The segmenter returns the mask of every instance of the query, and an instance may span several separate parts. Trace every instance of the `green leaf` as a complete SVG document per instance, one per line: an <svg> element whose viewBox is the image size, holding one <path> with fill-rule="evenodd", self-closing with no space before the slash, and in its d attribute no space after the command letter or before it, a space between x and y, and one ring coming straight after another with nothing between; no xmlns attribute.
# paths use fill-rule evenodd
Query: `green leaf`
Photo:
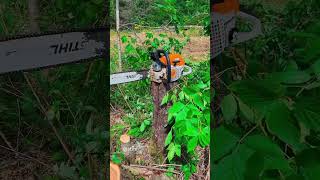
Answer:
<svg viewBox="0 0 320 180"><path fill-rule="evenodd" d="M306 178L306 180L318 180L320 177L320 150L318 149L312 148L310 149L306 149L296 155L296 162L301 169L302 169L303 173Z"/></svg>
<svg viewBox="0 0 320 180"><path fill-rule="evenodd" d="M169 94L166 94L163 98L161 104L161 106L167 104L169 99Z"/></svg>
<svg viewBox="0 0 320 180"><path fill-rule="evenodd" d="M177 113L185 107L185 105L184 104L180 102L177 102L173 104L173 106L169 109L169 113Z"/></svg>
<svg viewBox="0 0 320 180"><path fill-rule="evenodd" d="M318 77L320 77L320 60L316 61L311 67L311 71Z"/></svg>
<svg viewBox="0 0 320 180"><path fill-rule="evenodd" d="M167 136L165 142L165 146L167 146L171 143L173 135L172 137L172 131L171 129Z"/></svg>
<svg viewBox="0 0 320 180"><path fill-rule="evenodd" d="M289 72L290 71L298 71L299 68L298 67L297 63L295 61L291 60L290 60L287 65L285 71Z"/></svg>
<svg viewBox="0 0 320 180"><path fill-rule="evenodd" d="M235 146L240 138L231 132L223 126L220 127L213 131L212 139L213 141L212 145L213 155L214 153L213 159L216 160L220 159L222 157L226 154L230 152Z"/></svg>
<svg viewBox="0 0 320 180"><path fill-rule="evenodd" d="M198 143L198 137L195 137L191 138L188 142L187 147L187 151L188 153L194 151L194 150L196 147Z"/></svg>
<svg viewBox="0 0 320 180"><path fill-rule="evenodd" d="M176 152L175 145L174 143L171 143L168 148L169 151L167 156L169 161L171 161L173 159Z"/></svg>
<svg viewBox="0 0 320 180"><path fill-rule="evenodd" d="M199 141L202 148L203 146L203 148L209 145L210 143L210 134L208 133L204 133L206 132L202 131L199 136Z"/></svg>
<svg viewBox="0 0 320 180"><path fill-rule="evenodd" d="M265 161L265 169L278 169L288 171L290 168L288 161L285 159L284 154L279 146L272 141L267 137L259 135L254 135L252 136L247 137L245 144L253 150L260 153L264 155Z"/></svg>
<svg viewBox="0 0 320 180"><path fill-rule="evenodd" d="M204 103L202 98L199 94L195 94L193 97L194 104L201 108L202 110L204 107Z"/></svg>
<svg viewBox="0 0 320 180"><path fill-rule="evenodd" d="M175 147L175 154L179 157L181 157L181 145L176 144Z"/></svg>
<svg viewBox="0 0 320 180"><path fill-rule="evenodd" d="M133 45L132 44L128 44L125 48L126 53L131 54L135 53L135 49Z"/></svg>
<svg viewBox="0 0 320 180"><path fill-rule="evenodd" d="M242 102L251 107L254 107L260 110L263 110L263 107L273 101L279 99L285 95L285 93L286 89L279 82L269 79L261 80L256 79L258 80L247 80L237 81L231 84L229 88L232 91L239 97Z"/></svg>
<svg viewBox="0 0 320 180"><path fill-rule="evenodd" d="M178 113L177 113L175 117L176 123L180 122L178 121L183 121L187 119L187 114L189 110L188 108L185 108L182 110Z"/></svg>
<svg viewBox="0 0 320 180"><path fill-rule="evenodd" d="M140 132L144 132L145 128L146 128L146 124L144 123L142 123L140 127Z"/></svg>
<svg viewBox="0 0 320 180"><path fill-rule="evenodd" d="M183 101L184 99L184 93L185 92L181 91L178 96L179 96L179 100Z"/></svg>
<svg viewBox="0 0 320 180"><path fill-rule="evenodd" d="M243 102L239 101L239 104L240 116L244 117L247 121L248 120L253 123L257 123L254 111L245 104Z"/></svg>
<svg viewBox="0 0 320 180"><path fill-rule="evenodd" d="M300 132L298 128L293 125L293 122L290 122L290 112L289 110L284 103L280 102L274 102L270 107L268 113L266 117L266 121L268 128L272 134L276 135L277 137L286 143L290 145L293 149L297 151L304 147L300 143Z"/></svg>
<svg viewBox="0 0 320 180"><path fill-rule="evenodd" d="M254 135L247 137L247 138L245 143L251 148L259 152L263 153L267 155L274 156L282 157L284 155L280 147L274 143L267 137L260 135Z"/></svg>
<svg viewBox="0 0 320 180"><path fill-rule="evenodd" d="M187 136L194 137L194 136L198 136L199 132L197 127L193 126L190 122L187 122L186 125L186 130L183 134Z"/></svg>
<svg viewBox="0 0 320 180"><path fill-rule="evenodd" d="M247 180L245 178L246 164L247 160L251 157L254 152L253 150L242 144L243 145L240 145L238 149L234 149L236 150L231 154L225 157L217 164L216 164L212 167L213 169L212 179L223 180Z"/></svg>
<svg viewBox="0 0 320 180"><path fill-rule="evenodd" d="M289 71L285 72L276 72L269 75L269 79L270 78L275 81L279 81L280 83L291 84L299 84L308 82L312 77L307 72L303 71Z"/></svg>
<svg viewBox="0 0 320 180"><path fill-rule="evenodd" d="M230 122L234 119L236 118L237 112L237 103L233 95L229 94L230 95L225 96L222 101L221 104L221 108L223 115L224 119L228 122Z"/></svg>
<svg viewBox="0 0 320 180"><path fill-rule="evenodd" d="M153 34L149 32L147 32L146 35L146 37L150 39L153 38Z"/></svg>
<svg viewBox="0 0 320 180"><path fill-rule="evenodd" d="M302 96L297 99L295 104L294 107L294 114L298 122L300 122L304 124L307 128L312 129L318 131L320 131L320 120L319 122L320 116L320 108L319 104L320 100L320 96Z"/></svg>
<svg viewBox="0 0 320 180"><path fill-rule="evenodd" d="M148 125L147 126L151 125L151 121L149 120L144 120L144 124Z"/></svg>
<svg viewBox="0 0 320 180"><path fill-rule="evenodd" d="M123 36L121 37L122 43L126 43L128 40L127 36Z"/></svg>
<svg viewBox="0 0 320 180"><path fill-rule="evenodd" d="M259 179L264 169L264 164L265 158L264 160L264 155L258 152L254 152L247 161L246 164L245 179L250 179L254 180L255 179Z"/></svg>

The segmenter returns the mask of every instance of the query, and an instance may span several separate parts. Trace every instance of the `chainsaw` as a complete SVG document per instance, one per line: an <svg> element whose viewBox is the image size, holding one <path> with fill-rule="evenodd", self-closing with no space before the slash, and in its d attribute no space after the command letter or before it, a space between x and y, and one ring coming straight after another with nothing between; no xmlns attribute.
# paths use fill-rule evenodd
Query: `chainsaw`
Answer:
<svg viewBox="0 0 320 180"><path fill-rule="evenodd" d="M188 75L192 73L192 68L186 64L184 58L179 54L169 53L163 50L157 50L150 54L151 59L153 62L149 70L144 70L133 72L123 72L111 74L110 79L110 84L112 85L125 83L142 80L148 78L153 82L160 83L170 83L174 82L178 80L183 76Z"/></svg>
<svg viewBox="0 0 320 180"><path fill-rule="evenodd" d="M223 52L227 48L234 45L247 41L256 37L262 34L261 28L261 24L260 20L253 16L243 12L239 10L240 5L239 4L239 0L212 0L211 22L211 57L214 58ZM239 32L236 26L237 18L245 21L251 24L251 31L247 32Z"/></svg>
<svg viewBox="0 0 320 180"><path fill-rule="evenodd" d="M0 39L0 74L4 74L19 71L28 71L32 70L58 66L60 65L92 60L99 58L106 58L109 46L108 37L109 39L109 30L105 27L97 27L99 28L87 29L74 29L67 31L50 32L27 35L22 35Z"/></svg>

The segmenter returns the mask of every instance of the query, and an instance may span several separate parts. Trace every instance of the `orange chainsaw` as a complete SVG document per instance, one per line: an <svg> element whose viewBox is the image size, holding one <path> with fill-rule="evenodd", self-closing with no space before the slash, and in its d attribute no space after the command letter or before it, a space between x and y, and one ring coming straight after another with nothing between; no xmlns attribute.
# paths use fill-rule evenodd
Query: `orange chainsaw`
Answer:
<svg viewBox="0 0 320 180"><path fill-rule="evenodd" d="M212 4L211 15L211 57L213 58L222 53L226 48L239 43L247 41L256 37L261 34L262 34L261 29L261 24L260 20L253 16L240 11L239 9L240 5L239 4L239 0L211 0ZM239 32L236 26L237 18L247 21L251 24L251 32Z"/></svg>
<svg viewBox="0 0 320 180"><path fill-rule="evenodd" d="M111 74L110 79L110 85L120 84L125 83L142 80L148 78L150 78L151 81L159 83L163 82L168 83L174 82L178 80L182 77L192 73L192 68L186 65L185 61L180 54L169 53L163 50L157 50L151 53L150 57L153 62L149 70L145 70L128 72L122 72L114 74Z"/></svg>

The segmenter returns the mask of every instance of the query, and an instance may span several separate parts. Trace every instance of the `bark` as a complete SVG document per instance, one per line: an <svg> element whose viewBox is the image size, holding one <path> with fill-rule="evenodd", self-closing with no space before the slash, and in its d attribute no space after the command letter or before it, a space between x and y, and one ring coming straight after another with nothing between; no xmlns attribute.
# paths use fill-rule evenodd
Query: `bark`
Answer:
<svg viewBox="0 0 320 180"><path fill-rule="evenodd" d="M177 85L177 82L171 83L169 85L162 83L158 83L152 82L151 89L152 94L153 98L154 107L153 116L153 121L154 139L154 143L155 141L157 147L161 153L164 153L164 148L165 150L164 144L168 131L167 127L166 129L165 127L168 121L167 122L168 116L168 110L171 105L169 104L161 106L161 102L163 98L170 89Z"/></svg>

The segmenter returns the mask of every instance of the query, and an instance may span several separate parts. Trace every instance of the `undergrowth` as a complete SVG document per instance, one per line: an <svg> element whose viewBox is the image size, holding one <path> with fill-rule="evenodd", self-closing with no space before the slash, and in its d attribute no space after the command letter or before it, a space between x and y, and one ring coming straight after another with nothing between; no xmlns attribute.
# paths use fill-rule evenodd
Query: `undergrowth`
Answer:
<svg viewBox="0 0 320 180"><path fill-rule="evenodd" d="M320 107L319 74L320 20L320 10L319 1L308 0L299 2L290 1L282 11L278 11L262 6L259 2L247 4L247 8L252 10L262 21L264 28L264 35L247 43L245 48L238 46L232 49L242 56L242 61L227 51L222 57L223 65L220 70L231 69L238 71L230 71L226 70L222 78L224 88L228 94L223 99L221 106L221 117L217 116L223 123L213 133L213 141L212 148L214 156L212 176L216 179L282 179L291 180L296 179L315 180L320 178L319 174L320 164L319 133ZM238 67L241 62L242 66Z"/></svg>
<svg viewBox="0 0 320 180"><path fill-rule="evenodd" d="M107 173L106 166L109 136L107 121L107 65L105 59L98 59L93 62L52 68L42 71L37 71L25 73L17 72L0 76L0 110L1 116L0 120L1 144L0 151L6 164L11 166L0 167L2 173L11 172L12 179L25 176L18 171L25 168L25 173L32 177L49 180L68 179L88 179L93 178L104 179ZM106 19L104 15L105 1L83 1L79 0L73 1L54 1L40 0L39 5L40 15L38 23L42 32L59 30L63 29L80 28L105 25ZM0 2L0 32L1 38L10 35L18 35L30 33L27 1L4 1ZM20 163L31 151L46 155L46 159L32 155L30 162L26 167L22 165L13 167L9 164ZM41 166L36 165L38 161L42 162ZM21 154L15 156L15 151ZM24 61L29 59L20 59Z"/></svg>

